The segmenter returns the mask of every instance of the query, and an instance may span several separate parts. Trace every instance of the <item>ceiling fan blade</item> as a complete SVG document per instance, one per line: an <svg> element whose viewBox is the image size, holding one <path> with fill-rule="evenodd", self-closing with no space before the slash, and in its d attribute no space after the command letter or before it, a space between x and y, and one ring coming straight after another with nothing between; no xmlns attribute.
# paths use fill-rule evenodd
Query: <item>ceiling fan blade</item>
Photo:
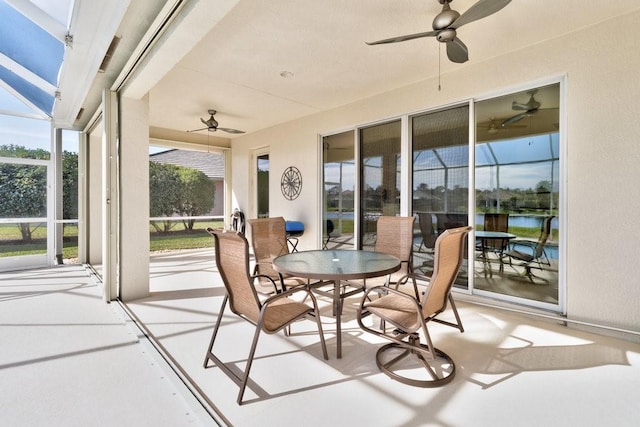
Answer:
<svg viewBox="0 0 640 427"><path fill-rule="evenodd" d="M218 127L217 130L223 131L232 134L243 134L246 132L240 130L229 128L224 128Z"/></svg>
<svg viewBox="0 0 640 427"><path fill-rule="evenodd" d="M209 123L205 120L202 118L200 118L201 122L206 126L209 127Z"/></svg>
<svg viewBox="0 0 640 427"><path fill-rule="evenodd" d="M434 31L425 32L408 35L395 37L381 40L373 42L364 42L368 45L372 45L392 43L401 42L418 38L427 37L435 37L438 32Z"/></svg>
<svg viewBox="0 0 640 427"><path fill-rule="evenodd" d="M480 0L472 6L451 24L449 28L456 29L466 24L483 18L497 12L509 4L512 0Z"/></svg>
<svg viewBox="0 0 640 427"><path fill-rule="evenodd" d="M209 128L207 127L204 128L191 130L187 130L187 132L191 133L192 132L196 132L204 130L206 130Z"/></svg>
<svg viewBox="0 0 640 427"><path fill-rule="evenodd" d="M531 108L528 104L524 104L513 101L512 104L512 109L515 110L524 110L526 111L530 109Z"/></svg>
<svg viewBox="0 0 640 427"><path fill-rule="evenodd" d="M447 55L449 59L453 62L458 63L465 63L468 59L468 50L466 46L460 39L456 37L451 41L446 43L447 51Z"/></svg>
<svg viewBox="0 0 640 427"><path fill-rule="evenodd" d="M507 119L502 122L502 126L506 126L517 122L523 119L527 114L528 113L522 113L511 117Z"/></svg>

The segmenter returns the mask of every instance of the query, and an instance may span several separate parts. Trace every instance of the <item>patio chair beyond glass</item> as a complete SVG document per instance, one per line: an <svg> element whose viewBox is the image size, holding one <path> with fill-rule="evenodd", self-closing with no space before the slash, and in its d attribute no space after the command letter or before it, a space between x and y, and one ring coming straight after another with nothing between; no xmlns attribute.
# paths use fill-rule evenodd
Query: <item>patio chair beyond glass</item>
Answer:
<svg viewBox="0 0 640 427"><path fill-rule="evenodd" d="M435 387L449 383L455 376L455 364L452 358L442 351L434 347L427 326L429 321L438 321L434 318L445 310L452 286L460 269L464 256L465 239L472 227L468 226L445 230L437 239L435 245L434 270L429 283L425 288L414 285L413 294L387 287L379 287L366 290L357 312L357 322L364 331L386 338L392 342L381 347L376 354L376 362L381 371L393 379L409 385L423 387ZM369 315L378 316L382 321L379 329L367 326L363 322L363 318ZM380 298L371 300L368 296L371 291L386 294ZM389 332L384 325L386 321L396 328ZM426 342L420 342L421 334Z"/></svg>
<svg viewBox="0 0 640 427"><path fill-rule="evenodd" d="M509 239L485 239L480 243L476 243L476 250L480 250L483 261L487 266L490 261L489 254L493 254L499 265L499 271L503 273L503 253L508 249ZM484 213L484 231L494 231L507 233L509 228L509 213Z"/></svg>
<svg viewBox="0 0 640 427"><path fill-rule="evenodd" d="M249 376L260 333L273 334L288 327L291 323L308 316L314 317L320 338L324 359L329 360L316 300L313 294L305 287L298 287L275 294L261 301L254 286L255 277L249 274L249 259L248 242L242 233L209 229L206 230L214 237L215 245L216 264L226 290L225 294L205 357L203 367L206 369L210 359L240 387L237 399L238 405L242 404L242 400ZM213 354L213 345L222 322L227 301L232 312L255 326L255 331L247 360L244 374L241 378L228 366ZM311 305L291 299L291 295L301 293L300 301L310 299Z"/></svg>
<svg viewBox="0 0 640 427"><path fill-rule="evenodd" d="M531 283L535 283L534 278L537 278L548 284L548 280L532 273L532 269L534 265L542 271L543 265L550 266L550 261L545 250L545 245L551 234L552 226L552 222L555 216L548 216L543 219L539 237L537 241L521 240L512 241L510 245L511 249L504 252L504 256L508 258L508 263L513 269L513 260L517 261L519 266L524 268L523 272L518 276L528 279Z"/></svg>

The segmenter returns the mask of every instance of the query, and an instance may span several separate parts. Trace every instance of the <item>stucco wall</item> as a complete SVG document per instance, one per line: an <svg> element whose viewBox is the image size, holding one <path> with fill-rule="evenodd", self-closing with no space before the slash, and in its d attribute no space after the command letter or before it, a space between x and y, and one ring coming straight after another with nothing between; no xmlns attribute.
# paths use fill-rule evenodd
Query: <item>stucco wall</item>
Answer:
<svg viewBox="0 0 640 427"><path fill-rule="evenodd" d="M503 56L485 61L442 76L442 90L438 91L438 80L431 79L350 105L304 118L234 140L232 154L234 199L250 218L254 215L251 184L252 150L269 145L272 177L270 191L271 215L304 221L306 230L299 247L307 249L319 247L319 175L318 135L344 130L353 126L475 98L501 94L561 77L566 77L566 128L565 175L567 179L565 198L566 223L562 224L566 234L567 311L570 318L636 330L640 330L640 292L638 259L640 251L640 227L634 221L640 209L638 183L640 179L640 58L636 46L640 36L640 13L634 13L611 22L592 27ZM289 165L297 166L303 173L303 193L294 201L287 201L280 194L279 182L282 171ZM612 39L610 29L615 23L616 37Z"/></svg>

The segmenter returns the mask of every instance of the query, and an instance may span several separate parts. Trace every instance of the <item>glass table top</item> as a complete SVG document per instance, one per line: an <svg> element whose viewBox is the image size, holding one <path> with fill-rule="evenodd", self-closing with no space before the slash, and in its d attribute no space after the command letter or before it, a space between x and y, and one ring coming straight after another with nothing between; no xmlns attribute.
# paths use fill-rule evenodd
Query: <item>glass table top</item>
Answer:
<svg viewBox="0 0 640 427"><path fill-rule="evenodd" d="M389 274L400 269L400 260L394 256L370 251L329 249L331 250L316 250L291 253L275 258L273 262L274 269L279 272L314 279L353 279L374 277Z"/></svg>

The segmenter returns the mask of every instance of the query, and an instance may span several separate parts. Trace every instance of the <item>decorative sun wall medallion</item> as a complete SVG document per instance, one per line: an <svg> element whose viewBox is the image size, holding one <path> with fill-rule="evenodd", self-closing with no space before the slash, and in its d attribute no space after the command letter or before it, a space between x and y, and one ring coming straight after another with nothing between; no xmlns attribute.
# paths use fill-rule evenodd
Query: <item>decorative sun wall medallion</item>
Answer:
<svg viewBox="0 0 640 427"><path fill-rule="evenodd" d="M290 166L284 170L281 180L281 190L284 197L288 200L292 200L296 199L299 195L301 191L302 187L302 177L300 171L296 167Z"/></svg>

